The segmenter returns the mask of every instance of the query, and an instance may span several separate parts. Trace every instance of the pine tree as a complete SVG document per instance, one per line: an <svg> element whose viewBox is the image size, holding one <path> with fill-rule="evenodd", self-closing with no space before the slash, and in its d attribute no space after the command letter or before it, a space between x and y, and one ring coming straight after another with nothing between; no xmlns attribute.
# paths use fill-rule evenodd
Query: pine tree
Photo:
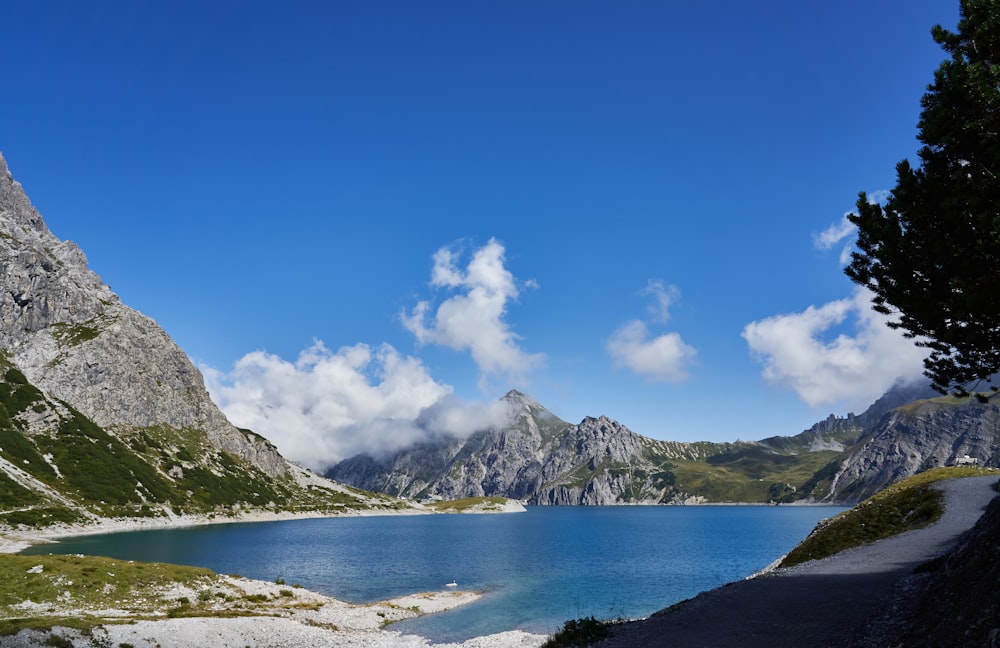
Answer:
<svg viewBox="0 0 1000 648"><path fill-rule="evenodd" d="M863 192L859 197L856 214L849 218L858 228L857 250L845 272L854 281L874 291L874 309L896 318L890 323L930 351L924 370L937 390L965 395L1000 371L1000 0L962 0L960 21L954 34L937 25L932 31L933 38L950 56L939 66L921 102L919 167L914 169L906 159L897 165L897 183L884 205L871 204Z"/></svg>

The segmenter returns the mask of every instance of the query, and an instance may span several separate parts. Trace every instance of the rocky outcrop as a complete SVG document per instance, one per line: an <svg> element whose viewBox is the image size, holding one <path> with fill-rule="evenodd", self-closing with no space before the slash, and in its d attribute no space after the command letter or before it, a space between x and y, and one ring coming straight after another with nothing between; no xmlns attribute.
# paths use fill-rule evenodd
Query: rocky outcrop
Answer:
<svg viewBox="0 0 1000 648"><path fill-rule="evenodd" d="M602 416L598 418L587 417L551 446L541 467L541 486L533 497L534 501L541 504L563 505L574 504L592 505L621 503L637 499L630 496L635 489L633 467L646 467L649 462L645 459L643 438L617 422Z"/></svg>
<svg viewBox="0 0 1000 648"><path fill-rule="evenodd" d="M124 305L99 276L88 268L86 257L74 243L54 237L0 157L0 276L3 288L0 298L0 346L31 382L74 407L97 424L110 429L144 427L163 424L176 428L191 428L204 431L218 448L249 461L272 476L284 475L288 464L264 438L234 428L207 395L202 376L183 352L153 320Z"/></svg>

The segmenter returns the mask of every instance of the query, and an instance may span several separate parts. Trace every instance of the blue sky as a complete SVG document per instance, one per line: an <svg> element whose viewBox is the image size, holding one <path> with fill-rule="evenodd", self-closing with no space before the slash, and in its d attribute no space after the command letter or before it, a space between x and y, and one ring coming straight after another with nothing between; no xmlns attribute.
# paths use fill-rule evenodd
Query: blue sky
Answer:
<svg viewBox="0 0 1000 648"><path fill-rule="evenodd" d="M877 192L894 186L896 162L915 153L919 100L943 54L928 35L933 24L955 27L959 3L945 0L810 2L381 1L359 2L15 2L5 5L4 74L0 89L0 151L55 234L80 244L95 271L130 305L157 320L205 372L214 396L231 418L272 438L288 456L318 466L365 447L406 443L413 429L396 426L431 405L457 429L492 411L487 405L513 387L525 391L565 420L606 414L646 436L683 441L752 439L799 432L824 416L862 410L898 378L919 376L921 354L882 326L841 270L852 233L841 226L859 191Z"/></svg>

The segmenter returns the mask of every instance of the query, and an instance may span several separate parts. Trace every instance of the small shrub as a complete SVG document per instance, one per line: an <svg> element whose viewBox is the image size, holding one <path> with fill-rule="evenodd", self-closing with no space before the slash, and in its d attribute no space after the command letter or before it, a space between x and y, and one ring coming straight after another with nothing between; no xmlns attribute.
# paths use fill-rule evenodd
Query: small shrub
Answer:
<svg viewBox="0 0 1000 648"><path fill-rule="evenodd" d="M562 629L551 637L543 644L542 648L555 648L575 646L586 646L607 637L608 633L608 627L606 623L597 620L592 617L566 621Z"/></svg>
<svg viewBox="0 0 1000 648"><path fill-rule="evenodd" d="M57 648L73 648L73 643L70 639L54 633L51 633L46 639L44 645L47 646L51 646Z"/></svg>

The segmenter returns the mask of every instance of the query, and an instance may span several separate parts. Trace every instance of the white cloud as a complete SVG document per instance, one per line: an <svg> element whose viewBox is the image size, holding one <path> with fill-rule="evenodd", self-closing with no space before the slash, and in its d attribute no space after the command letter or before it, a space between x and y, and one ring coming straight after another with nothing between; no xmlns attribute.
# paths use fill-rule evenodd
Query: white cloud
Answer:
<svg viewBox="0 0 1000 648"><path fill-rule="evenodd" d="M697 354L694 348L684 342L678 333L672 331L652 338L646 322L637 319L628 322L615 331L605 346L617 366L624 367L651 380L667 382L682 382L689 378L687 368L694 360ZM670 319L670 308L681 292L676 286L667 284L661 280L650 280L642 291L643 295L650 297L652 302L647 308L652 322L665 323Z"/></svg>
<svg viewBox="0 0 1000 648"><path fill-rule="evenodd" d="M668 321L670 316L669 310L671 305L680 295L679 289L673 285L667 285L661 280L649 280L646 287L643 291L643 295L650 295L653 299L653 303L648 306L648 311L655 322L664 323Z"/></svg>
<svg viewBox="0 0 1000 648"><path fill-rule="evenodd" d="M503 375L512 380L520 380L543 361L543 354L527 354L519 345L517 336L505 320L508 304L519 296L518 287L513 275L504 265L504 247L493 238L486 245L476 251L464 269L458 265L459 255L449 248L443 247L434 253L431 286L448 289L454 293L440 304L435 311L429 301L419 301L408 315L405 311L400 315L404 326L413 333L421 344L436 344L461 351L469 351L484 380L488 376ZM537 286L533 281L528 286Z"/></svg>
<svg viewBox="0 0 1000 648"><path fill-rule="evenodd" d="M888 318L871 309L871 292L859 288L852 297L828 303L818 307L811 306L802 312L778 315L747 324L742 333L752 353L764 362L763 378L772 385L793 390L802 400L811 406L833 403L843 403L855 409L867 406L900 380L913 380L920 377L925 351L885 324ZM854 335L840 334L832 339L824 339L823 335L846 322L853 322Z"/></svg>
<svg viewBox="0 0 1000 648"><path fill-rule="evenodd" d="M418 418L421 426L435 436L443 435L460 438L465 437L474 432L509 425L516 408L508 401L501 399L483 403L462 403L457 397L448 395L422 411Z"/></svg>
<svg viewBox="0 0 1000 648"><path fill-rule="evenodd" d="M892 193L890 190L880 189L866 194L868 203L873 204L883 204L891 197Z"/></svg>
<svg viewBox="0 0 1000 648"><path fill-rule="evenodd" d="M434 381L419 359L402 355L386 343L374 350L362 343L332 352L318 341L292 362L258 350L241 358L229 373L202 366L212 398L235 425L251 429L271 440L286 457L320 473L342 459L363 452L374 454L399 450L431 436L449 435L462 436L502 420L505 410L501 404L465 405L453 397L451 387Z"/></svg>
<svg viewBox="0 0 1000 648"><path fill-rule="evenodd" d="M843 247L840 254L838 259L841 266L847 266L851 261L851 256L854 250L853 244L848 244Z"/></svg>
<svg viewBox="0 0 1000 648"><path fill-rule="evenodd" d="M607 343L607 349L617 365L625 367L634 372L655 381L672 382L681 382L690 378L686 368L695 358L696 350L682 340L680 335L674 332L664 334L651 339L646 324L639 320L632 320L617 330Z"/></svg>
<svg viewBox="0 0 1000 648"><path fill-rule="evenodd" d="M824 250L828 250L847 238L853 235L857 229L855 225L849 221L848 217L852 212L844 214L840 221L831 225L824 231L813 236L813 244L819 249Z"/></svg>

